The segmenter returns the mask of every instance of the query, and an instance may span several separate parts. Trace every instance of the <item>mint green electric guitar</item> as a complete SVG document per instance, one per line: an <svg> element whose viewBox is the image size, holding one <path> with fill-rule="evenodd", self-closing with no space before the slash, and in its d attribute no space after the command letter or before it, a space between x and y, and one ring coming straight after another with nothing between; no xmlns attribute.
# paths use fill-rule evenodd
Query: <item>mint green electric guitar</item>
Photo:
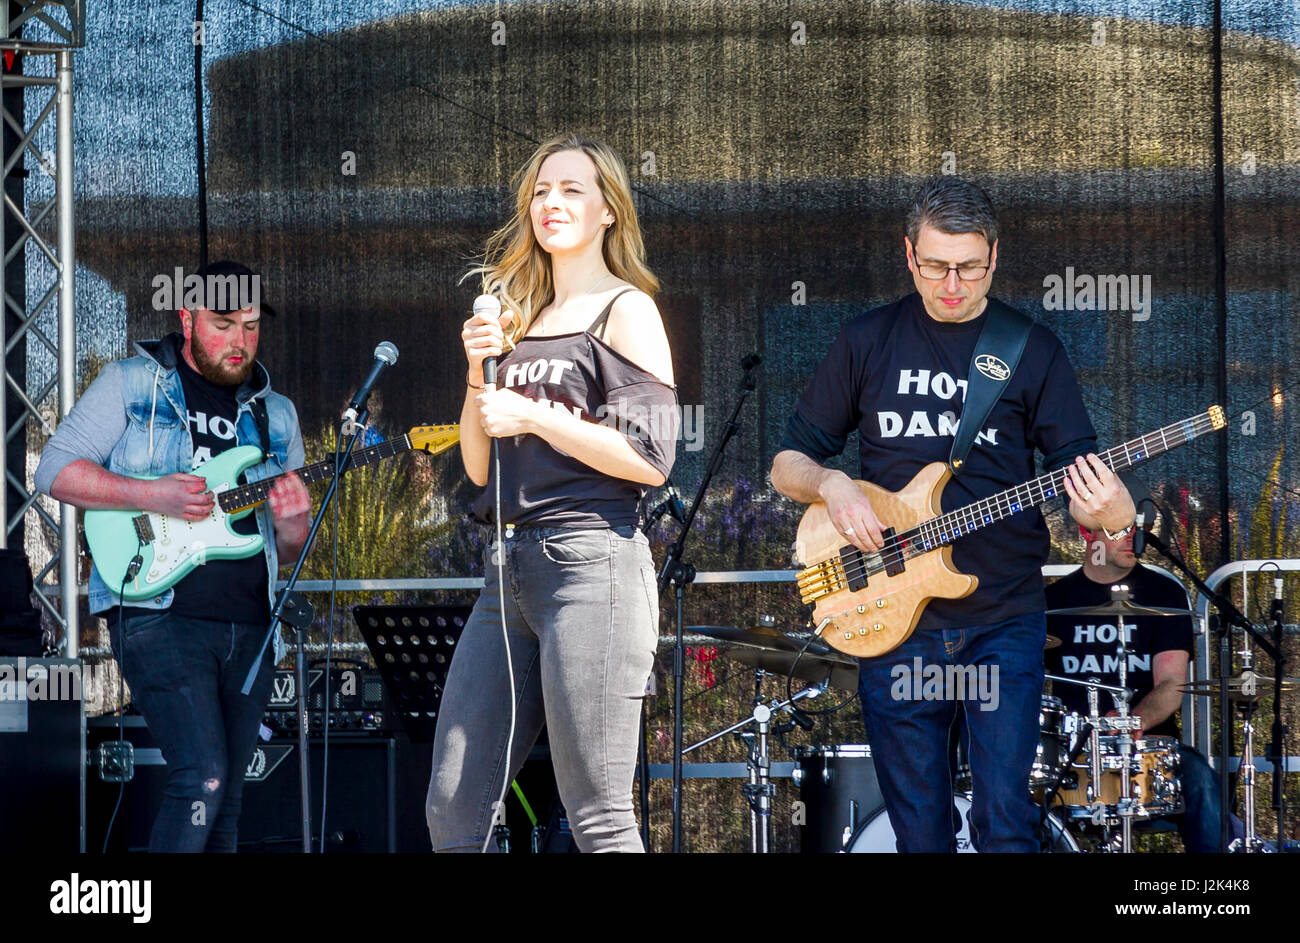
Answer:
<svg viewBox="0 0 1300 943"><path fill-rule="evenodd" d="M198 521L138 510L87 510L84 516L85 534L93 560L107 586L116 594L129 574L122 597L129 602L154 597L172 587L196 567L212 560L245 558L262 551L264 542L260 534L238 534L230 525L267 500L271 487L282 475L242 485L237 482L246 469L263 461L263 453L255 446L240 446L226 451L195 468L191 474L203 477L216 498L209 516ZM407 434L354 452L349 462L348 470L410 450L420 450L436 455L459 442L458 425L415 426ZM333 477L333 458L290 472L309 484ZM137 552L142 560L133 567Z"/></svg>

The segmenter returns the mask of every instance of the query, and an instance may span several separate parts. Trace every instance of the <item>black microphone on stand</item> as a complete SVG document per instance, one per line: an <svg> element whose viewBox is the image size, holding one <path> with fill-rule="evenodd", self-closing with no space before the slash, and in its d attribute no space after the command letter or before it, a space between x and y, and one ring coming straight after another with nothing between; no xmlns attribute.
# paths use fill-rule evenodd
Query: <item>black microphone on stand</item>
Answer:
<svg viewBox="0 0 1300 943"><path fill-rule="evenodd" d="M383 341L374 350L375 362L366 378L351 398L344 413L344 419L350 422L355 422L371 391L384 369L395 364L398 357L398 350L391 342Z"/></svg>
<svg viewBox="0 0 1300 943"><path fill-rule="evenodd" d="M1135 558L1140 558L1145 549L1146 541L1146 533L1144 529L1145 515L1143 508L1144 504L1151 503L1150 499L1144 498L1138 502L1132 542L1132 548ZM1156 513L1153 504L1152 513Z"/></svg>
<svg viewBox="0 0 1300 943"><path fill-rule="evenodd" d="M487 315L499 322L501 310L501 304L499 298L492 294L482 294L476 298L473 304L473 315L478 316ZM495 390L497 381L497 358L494 356L483 359L482 368L485 388L489 391Z"/></svg>

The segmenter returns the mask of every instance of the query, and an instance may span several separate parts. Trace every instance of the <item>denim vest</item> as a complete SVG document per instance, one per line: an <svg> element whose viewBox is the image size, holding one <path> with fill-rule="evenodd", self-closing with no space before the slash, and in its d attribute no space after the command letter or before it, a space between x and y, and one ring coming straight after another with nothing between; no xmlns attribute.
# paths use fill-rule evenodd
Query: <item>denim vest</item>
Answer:
<svg viewBox="0 0 1300 943"><path fill-rule="evenodd" d="M188 426L181 379L176 369L180 335L173 334L162 340L136 343L139 355L105 367L121 371L121 404L101 403L92 398L93 385L78 405L90 409L125 408L127 418L126 430L113 449L106 468L115 473L131 476L159 476L191 470L194 446ZM250 482L277 475L304 463L296 411L289 399L270 390L270 377L260 363L255 363L253 372L237 392L238 409L236 425L238 444L262 447L267 460L246 470L246 480ZM278 571L278 561L272 516L266 503L254 511L259 532L264 542L268 576L268 607L273 605ZM118 598L92 565L89 587L90 612L95 613L117 606ZM251 405L254 399L264 399L269 423L269 449L261 443ZM170 589L155 597L130 603L135 607L169 609L175 593Z"/></svg>

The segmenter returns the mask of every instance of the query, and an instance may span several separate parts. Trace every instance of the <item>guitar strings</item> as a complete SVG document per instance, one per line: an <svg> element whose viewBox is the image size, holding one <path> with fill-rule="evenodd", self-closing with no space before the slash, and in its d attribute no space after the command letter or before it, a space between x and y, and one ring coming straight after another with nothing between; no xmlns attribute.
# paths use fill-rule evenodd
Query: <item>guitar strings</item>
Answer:
<svg viewBox="0 0 1300 943"><path fill-rule="evenodd" d="M1032 507L1059 494L1067 471L1061 469L1032 481L932 519L892 537L890 549L867 555L857 548L840 553L846 577L859 577L880 572L907 559L949 544L957 537L998 521L1025 508L1025 501L1015 502L1009 500L1024 489ZM1177 423L1132 441L1140 442L1142 450L1136 452L1138 462L1148 456L1146 439L1159 435L1165 442L1165 451L1183 444L1213 429L1214 422L1206 413L1193 419ZM1126 443L1106 451L1099 457L1110 467L1117 456L1122 454L1130 467L1133 463ZM1165 434L1168 429L1193 426L1189 437L1169 447ZM994 510L1000 515L992 520L984 520L984 513L976 514L977 505L984 505L978 510ZM914 542L925 537L928 531L931 546L917 548ZM1033 501L1033 489L1036 485L1044 497L1038 501ZM1040 484L1045 478L1052 487L1050 495ZM1198 428L1203 421L1209 423L1210 429ZM950 536L945 529L957 525Z"/></svg>
<svg viewBox="0 0 1300 943"><path fill-rule="evenodd" d="M221 493L218 498L224 511L238 510L259 503L268 497L271 484L281 476L270 478L238 486ZM349 460L349 468L367 464L374 458L387 458L413 448L408 433L404 435L383 441L363 449ZM323 480L333 474L333 459L329 459L286 474L296 473L308 484ZM390 446L392 450L383 455L384 446Z"/></svg>
<svg viewBox="0 0 1300 943"><path fill-rule="evenodd" d="M908 559L952 543L955 538L982 528L1061 494L1067 472L1064 468L931 519L892 537L889 548L868 555L856 547L839 554L846 579L866 577L883 571ZM1114 463L1121 455L1125 461L1120 470L1151 457L1147 440L1159 436L1163 445L1162 453L1187 443L1214 429L1214 420L1206 413L1168 426L1106 451L1098 457L1114 471ZM1187 436L1171 446L1168 441L1170 432ZM1013 501L1023 489L1030 502ZM1039 501L1032 501L1035 486L1043 496ZM975 513L993 510L998 515L987 521L985 513ZM917 547L917 541L928 539L931 546ZM1129 444L1138 443L1140 447L1130 455ZM1051 488L1050 494L1043 486L1044 480Z"/></svg>

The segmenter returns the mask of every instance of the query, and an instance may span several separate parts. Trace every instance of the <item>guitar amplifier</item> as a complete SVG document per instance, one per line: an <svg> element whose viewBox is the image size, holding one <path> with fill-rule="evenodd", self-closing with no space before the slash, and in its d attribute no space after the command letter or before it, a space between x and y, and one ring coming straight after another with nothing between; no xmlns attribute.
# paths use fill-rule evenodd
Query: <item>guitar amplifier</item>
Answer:
<svg viewBox="0 0 1300 943"><path fill-rule="evenodd" d="M396 722L387 700L383 683L378 671L367 667L345 666L330 669L329 697L330 705L329 723L331 731L377 735L388 735L395 731ZM296 736L298 721L295 671L291 670L277 670L273 680L272 691L263 720L274 736ZM313 734L323 732L326 689L323 667L308 667L308 696L307 701L310 729Z"/></svg>
<svg viewBox="0 0 1300 943"><path fill-rule="evenodd" d="M0 850L15 855L49 854L66 855L85 850L83 813L85 720L81 698L82 664L78 659L0 657Z"/></svg>

